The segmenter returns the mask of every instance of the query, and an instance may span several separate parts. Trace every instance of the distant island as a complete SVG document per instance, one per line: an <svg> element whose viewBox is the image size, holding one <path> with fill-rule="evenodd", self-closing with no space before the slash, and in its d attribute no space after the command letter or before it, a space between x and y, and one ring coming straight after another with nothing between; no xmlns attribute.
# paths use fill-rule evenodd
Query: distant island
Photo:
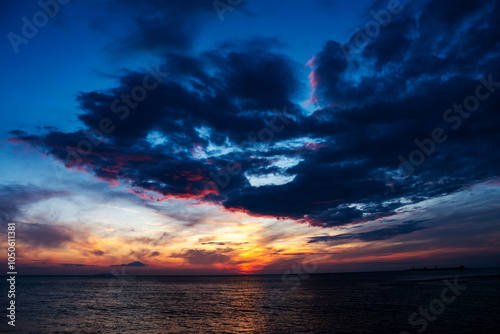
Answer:
<svg viewBox="0 0 500 334"><path fill-rule="evenodd" d="M467 269L462 265L459 267L443 268L439 268L436 266L433 268L428 268L424 266L423 268L415 268L415 266L413 266L413 268L405 270L406 271L420 271L437 270L462 270Z"/></svg>

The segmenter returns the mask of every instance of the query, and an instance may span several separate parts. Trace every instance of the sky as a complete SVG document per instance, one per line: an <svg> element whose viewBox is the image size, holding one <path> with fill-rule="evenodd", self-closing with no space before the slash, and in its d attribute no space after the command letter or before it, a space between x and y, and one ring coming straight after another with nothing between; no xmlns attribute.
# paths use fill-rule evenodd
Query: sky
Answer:
<svg viewBox="0 0 500 334"><path fill-rule="evenodd" d="M5 245L8 223L15 222L18 274L95 274L117 272L154 275L279 274L291 271L328 272L401 270L413 267L496 267L500 260L500 0L353 1L170 0L122 1L45 0L20 2L3 0L0 15L2 80L0 84L0 224Z"/></svg>

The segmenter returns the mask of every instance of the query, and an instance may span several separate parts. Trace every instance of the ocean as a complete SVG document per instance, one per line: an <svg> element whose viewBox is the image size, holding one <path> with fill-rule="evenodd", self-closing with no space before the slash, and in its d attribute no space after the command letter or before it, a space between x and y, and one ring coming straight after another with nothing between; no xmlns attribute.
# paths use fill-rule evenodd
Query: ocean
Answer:
<svg viewBox="0 0 500 334"><path fill-rule="evenodd" d="M467 270L348 273L303 275L199 276L131 276L118 273L112 276L17 276L16 289L16 333L329 333L500 333L500 269L465 269ZM7 325L6 309L8 305L6 284L2 284L2 330L7 333L12 327Z"/></svg>

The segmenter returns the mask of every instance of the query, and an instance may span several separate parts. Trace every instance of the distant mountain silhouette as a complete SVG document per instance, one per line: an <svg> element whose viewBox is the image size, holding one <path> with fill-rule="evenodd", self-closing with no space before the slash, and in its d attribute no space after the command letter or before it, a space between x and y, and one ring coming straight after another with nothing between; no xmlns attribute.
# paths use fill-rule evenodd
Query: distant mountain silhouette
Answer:
<svg viewBox="0 0 500 334"><path fill-rule="evenodd" d="M437 270L462 270L467 269L462 265L459 267L443 268L439 268L436 266L433 268L428 268L424 266L423 268L415 268L415 266L413 266L413 268L405 270L406 271L420 271Z"/></svg>

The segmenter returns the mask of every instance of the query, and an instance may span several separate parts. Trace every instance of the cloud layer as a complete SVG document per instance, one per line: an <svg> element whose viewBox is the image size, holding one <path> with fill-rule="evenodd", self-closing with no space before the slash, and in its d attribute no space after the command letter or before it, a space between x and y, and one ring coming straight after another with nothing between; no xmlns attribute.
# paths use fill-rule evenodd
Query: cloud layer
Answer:
<svg viewBox="0 0 500 334"><path fill-rule="evenodd" d="M450 1L414 2L380 28L380 33L359 45L356 33L350 41L352 52L347 57L340 43L331 40L310 60L312 100L318 108L311 113L298 106L298 99L303 92L298 73L300 66L274 48L271 40L253 39L243 43L230 43L196 54L190 51L189 41L196 33L184 23L176 24L162 12L149 20L137 19L129 41L132 49L161 50L163 62L155 69L138 70L122 74L118 87L79 93L77 101L82 111L79 117L82 129L71 133L52 130L42 135L14 131L15 140L28 143L60 160L68 167L89 173L112 184L125 183L138 196L153 200L172 198L196 199L253 215L289 218L317 226L330 227L394 216L403 205L455 192L467 186L499 175L500 161L496 153L500 148L500 86L500 44L499 31L500 3L496 1ZM211 254L194 249L178 255L192 261L224 262L225 254ZM197 6L185 8L174 2L168 13L184 13L179 19L204 12ZM425 160L411 171L400 169L400 156L407 161L416 161L416 149ZM429 144L437 128L447 140ZM484 97L472 109L470 96L477 96L480 83L479 94ZM160 25L169 36L149 34ZM272 181L259 186L251 182L266 178ZM382 10L383 6L376 4L374 11ZM349 236L364 239L367 235Z"/></svg>

